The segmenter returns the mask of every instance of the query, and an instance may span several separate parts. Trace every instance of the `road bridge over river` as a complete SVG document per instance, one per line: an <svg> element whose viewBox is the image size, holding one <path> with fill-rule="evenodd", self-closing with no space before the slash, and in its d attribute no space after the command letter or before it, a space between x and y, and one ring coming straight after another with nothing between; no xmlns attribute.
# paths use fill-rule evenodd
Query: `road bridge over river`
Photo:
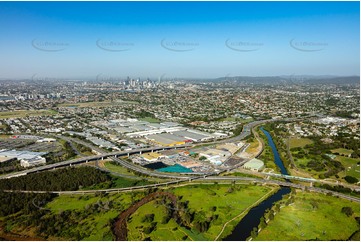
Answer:
<svg viewBox="0 0 361 242"><path fill-rule="evenodd" d="M265 185L273 185L289 187L321 193L339 197L352 201L356 202L360 202L360 198L350 196L340 193L321 188L313 187L306 186L301 184L297 184L285 181L271 180L264 179L258 178L242 177L222 176L207 176L203 177L199 177L184 179L162 183L158 183L149 185L140 186L123 188L101 189L91 190L65 191L35 191L13 190L5 190L2 192L21 193L41 193L66 194L81 194L108 193L129 192L133 191L149 189L162 187L173 186L184 184L185 185L195 183L199 183L226 182L238 182L255 183Z"/></svg>

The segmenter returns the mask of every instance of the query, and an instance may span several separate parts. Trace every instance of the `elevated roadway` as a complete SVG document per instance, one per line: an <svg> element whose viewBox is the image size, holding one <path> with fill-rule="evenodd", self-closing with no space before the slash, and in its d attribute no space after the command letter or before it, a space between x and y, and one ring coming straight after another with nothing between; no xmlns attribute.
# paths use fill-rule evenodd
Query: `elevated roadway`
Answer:
<svg viewBox="0 0 361 242"><path fill-rule="evenodd" d="M352 201L356 202L360 202L360 198L350 196L340 193L332 191L325 189L314 187L309 187L304 185L291 183L292 182L274 180L270 180L258 178L242 177L218 176L210 176L206 177L202 177L190 178L167 182L141 186L122 188L105 189L89 190L65 191L35 191L13 190L5 190L2 192L23 193L41 193L66 194L84 194L104 192L105 193L129 192L133 191L140 190L177 185L184 183L192 184L193 182L200 183L218 182L222 181L225 182L229 182L229 181L253 183L269 185L274 185L288 187L326 194L346 199Z"/></svg>
<svg viewBox="0 0 361 242"><path fill-rule="evenodd" d="M61 167L69 166L82 163L86 163L90 161L101 160L108 158L113 158L117 162L123 166L134 171L147 175L152 176L167 178L180 179L188 178L188 176L184 176L175 174L170 174L159 172L151 171L137 165L125 161L117 158L117 157L122 156L129 156L135 154L141 154L145 152L151 152L163 150L177 149L182 148L189 147L189 145L177 145L179 146L167 147L153 147L137 149L129 151L120 151L105 153L97 155L82 157L66 161L56 163L37 167L21 171L3 175L0 176L0 179L10 178L13 177L25 175L42 171L49 170Z"/></svg>

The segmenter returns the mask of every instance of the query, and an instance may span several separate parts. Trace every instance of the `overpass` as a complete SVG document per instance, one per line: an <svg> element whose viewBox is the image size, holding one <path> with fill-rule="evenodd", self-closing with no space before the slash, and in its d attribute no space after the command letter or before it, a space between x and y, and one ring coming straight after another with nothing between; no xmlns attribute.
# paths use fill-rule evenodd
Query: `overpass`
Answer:
<svg viewBox="0 0 361 242"><path fill-rule="evenodd" d="M103 189L91 190L64 191L37 191L15 190L4 190L1 192L18 193L41 193L66 194L89 194L102 192L107 193L112 193L127 192L155 188L167 186L178 185L182 183L187 183L191 184L193 182L205 183L223 181L233 181L263 184L281 186L288 187L316 192L330 195L343 198L355 202L360 202L360 198L350 196L340 193L321 188L313 187L309 187L304 185L291 183L291 182L284 181L270 180L258 178L242 177L232 177L226 176L222 177L216 176L210 176L206 177L200 177L190 178L167 182L141 186L122 188Z"/></svg>
<svg viewBox="0 0 361 242"><path fill-rule="evenodd" d="M179 179L189 178L189 176L162 173L162 172L151 171L144 168L122 160L117 158L119 156L128 156L135 154L141 154L144 152L152 152L157 151L191 147L191 144L187 144L168 147L154 147L144 148L127 151L118 151L106 153L101 149L97 147L91 145L83 141L77 140L75 141L89 147L102 154L84 157L42 166L29 169L0 176L0 179L15 177L57 168L62 167L69 166L82 163L86 163L90 161L98 160L102 160L105 158L110 158L127 168L146 175L164 178ZM243 139L251 134L252 128L263 123L271 122L276 121L290 121L298 119L296 118L292 118L290 119L272 119L256 121L244 125L243 129L240 135L230 138L223 140L207 143L198 143L201 144L207 144L225 142L234 142ZM68 141L73 139L68 137L60 136L62 138Z"/></svg>
<svg viewBox="0 0 361 242"><path fill-rule="evenodd" d="M61 167L70 166L77 164L84 163L97 160L102 160L105 158L111 158L123 166L127 168L146 175L160 177L164 178L181 179L189 178L188 176L184 176L175 174L168 174L160 172L152 171L117 158L117 157L122 156L129 156L135 154L141 154L147 152L153 152L155 151L166 150L184 148L191 146L189 145L177 145L179 146L165 147L153 147L137 149L129 151L120 151L105 153L97 155L82 157L66 161L56 163L37 167L21 171L3 175L0 176L0 179L15 177L25 175L42 171L49 170Z"/></svg>
<svg viewBox="0 0 361 242"><path fill-rule="evenodd" d="M269 176L282 178L292 180L296 180L310 182L318 182L320 181L313 178L310 178L294 176L289 175L279 174L273 173L261 172L263 174Z"/></svg>
<svg viewBox="0 0 361 242"><path fill-rule="evenodd" d="M204 178L200 178L200 180L210 180L214 181L229 180L233 181L242 180L248 181L256 183L284 186L299 189L311 191L325 194L329 194L333 196L339 197L352 201L360 203L360 198L356 197L349 196L338 192L331 191L326 189L315 187L311 187L300 184L296 184L291 182L274 180L270 180L257 178L237 177L210 177L212 176Z"/></svg>

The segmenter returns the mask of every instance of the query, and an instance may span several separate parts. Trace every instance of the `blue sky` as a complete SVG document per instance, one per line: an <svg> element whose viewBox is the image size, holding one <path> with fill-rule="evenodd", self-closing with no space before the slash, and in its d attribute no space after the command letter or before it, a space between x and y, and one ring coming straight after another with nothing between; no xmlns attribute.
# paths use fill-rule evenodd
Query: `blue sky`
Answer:
<svg viewBox="0 0 361 242"><path fill-rule="evenodd" d="M135 77L158 77L162 75L169 77L215 77L244 75L253 76L292 75L360 75L359 2L171 2L0 2L0 78L30 78L35 74L40 77L58 78L95 78L98 74L113 78L130 76Z"/></svg>

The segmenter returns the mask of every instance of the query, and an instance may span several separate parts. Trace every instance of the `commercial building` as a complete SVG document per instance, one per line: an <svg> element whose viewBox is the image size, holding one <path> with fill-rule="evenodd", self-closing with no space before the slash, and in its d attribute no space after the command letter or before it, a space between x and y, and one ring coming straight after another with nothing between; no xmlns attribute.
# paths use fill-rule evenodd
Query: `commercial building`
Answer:
<svg viewBox="0 0 361 242"><path fill-rule="evenodd" d="M21 166L26 168L34 166L46 164L46 159L43 157L39 156L35 156L35 157L28 159L22 159L20 160L20 164Z"/></svg>
<svg viewBox="0 0 361 242"><path fill-rule="evenodd" d="M181 131L177 131L173 132L173 134L184 138L192 141L197 142L205 141L211 138L212 137L201 134L193 132L192 132L189 130L183 130Z"/></svg>
<svg viewBox="0 0 361 242"><path fill-rule="evenodd" d="M160 133L162 134L156 134L147 136L146 138L157 144L161 146L171 146L182 145L186 143L186 140L182 139L181 137L170 134L164 133Z"/></svg>
<svg viewBox="0 0 361 242"><path fill-rule="evenodd" d="M96 145L97 145L102 148L102 147L107 148L113 149L117 149L116 145L115 145L112 143L103 139L95 137L88 137L87 139Z"/></svg>
<svg viewBox="0 0 361 242"><path fill-rule="evenodd" d="M228 151L216 149L207 149L204 151L199 153L199 156L202 157L202 156L206 157L208 161L212 164L216 165L220 165L225 161L231 156L231 153Z"/></svg>
<svg viewBox="0 0 361 242"><path fill-rule="evenodd" d="M149 152L151 153L145 153L140 156L147 161L152 162L158 160L158 158L162 157L162 155L158 153L154 152Z"/></svg>
<svg viewBox="0 0 361 242"><path fill-rule="evenodd" d="M43 157L40 156L47 154L47 152L34 152L26 151L6 150L2 150L4 151L0 151L0 157L3 159L8 158L10 159L15 158L20 161L20 165L24 167L28 167L45 164L47 160Z"/></svg>
<svg viewBox="0 0 361 242"><path fill-rule="evenodd" d="M57 141L55 140L57 139L49 138L43 138L38 140L35 142L41 143L45 142L49 143Z"/></svg>
<svg viewBox="0 0 361 242"><path fill-rule="evenodd" d="M126 136L133 138L142 137L150 135L158 134L163 133L172 133L180 130L184 130L187 128L181 127L168 127L166 128L156 129L145 131L141 131L137 132L127 133Z"/></svg>

